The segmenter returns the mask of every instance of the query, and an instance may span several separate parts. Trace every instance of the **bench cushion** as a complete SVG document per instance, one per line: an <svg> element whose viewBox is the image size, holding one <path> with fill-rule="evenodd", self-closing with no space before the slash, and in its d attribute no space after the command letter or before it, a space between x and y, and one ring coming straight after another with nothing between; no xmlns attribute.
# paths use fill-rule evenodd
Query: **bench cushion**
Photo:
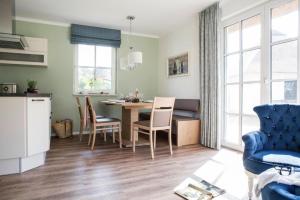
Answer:
<svg viewBox="0 0 300 200"><path fill-rule="evenodd" d="M173 122L177 121L175 120L182 121L197 120L198 120L198 118L192 117L183 116L179 115L174 115L173 113ZM151 113L149 112L141 112L143 113L139 113L139 116L140 120L150 120Z"/></svg>
<svg viewBox="0 0 300 200"><path fill-rule="evenodd" d="M192 112L197 112L195 113L199 112L200 108L200 100L198 99L176 99L175 101L174 110L180 110Z"/></svg>

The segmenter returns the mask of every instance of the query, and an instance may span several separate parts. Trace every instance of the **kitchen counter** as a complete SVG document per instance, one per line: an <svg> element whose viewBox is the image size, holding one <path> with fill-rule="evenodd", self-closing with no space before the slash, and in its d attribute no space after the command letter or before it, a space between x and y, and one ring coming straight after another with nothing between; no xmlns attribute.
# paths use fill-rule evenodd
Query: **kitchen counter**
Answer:
<svg viewBox="0 0 300 200"><path fill-rule="evenodd" d="M50 93L0 93L0 97L50 97L53 95Z"/></svg>

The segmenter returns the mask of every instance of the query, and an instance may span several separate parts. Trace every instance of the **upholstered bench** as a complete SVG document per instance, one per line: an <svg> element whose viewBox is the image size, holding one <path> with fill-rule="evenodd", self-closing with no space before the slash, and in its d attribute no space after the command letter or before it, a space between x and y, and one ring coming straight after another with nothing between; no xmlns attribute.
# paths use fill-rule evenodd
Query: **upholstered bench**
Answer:
<svg viewBox="0 0 300 200"><path fill-rule="evenodd" d="M172 121L172 133L177 136L176 137L176 142L177 146L180 146L192 144L198 144L200 141L200 122L199 118L200 106L200 100L198 99L176 99L175 101L173 118ZM150 118L150 112L143 112L139 114L140 121L141 120L149 120Z"/></svg>

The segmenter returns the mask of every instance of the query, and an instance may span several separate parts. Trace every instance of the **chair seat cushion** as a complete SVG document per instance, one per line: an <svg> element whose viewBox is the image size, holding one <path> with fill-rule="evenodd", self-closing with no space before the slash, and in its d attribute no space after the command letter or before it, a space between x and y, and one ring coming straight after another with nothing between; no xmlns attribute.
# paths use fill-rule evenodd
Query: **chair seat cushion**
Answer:
<svg viewBox="0 0 300 200"><path fill-rule="evenodd" d="M137 121L133 123L140 126L149 127L150 127L150 121L148 120L146 121Z"/></svg>
<svg viewBox="0 0 300 200"><path fill-rule="evenodd" d="M272 167L279 165L284 165L289 166L300 167L300 153L292 151L284 150L262 150L264 151L259 151L253 155L248 158L244 160L244 165L247 170L253 173L258 174Z"/></svg>
<svg viewBox="0 0 300 200"><path fill-rule="evenodd" d="M105 117L101 115L97 115L96 118L97 119L105 118Z"/></svg>
<svg viewBox="0 0 300 200"><path fill-rule="evenodd" d="M96 118L96 122L99 123L107 123L116 122L120 122L120 120L116 118Z"/></svg>

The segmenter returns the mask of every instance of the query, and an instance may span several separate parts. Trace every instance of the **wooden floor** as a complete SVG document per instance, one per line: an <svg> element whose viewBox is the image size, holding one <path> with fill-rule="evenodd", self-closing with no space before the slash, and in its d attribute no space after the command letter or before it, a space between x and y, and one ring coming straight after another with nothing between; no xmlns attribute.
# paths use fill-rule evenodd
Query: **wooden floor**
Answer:
<svg viewBox="0 0 300 200"><path fill-rule="evenodd" d="M46 165L21 174L15 175L0 176L0 199L6 200L17 199L15 200L52 199L96 199L105 200L116 199L120 200L135 199L143 200L162 199L168 199L172 200L181 199L173 193L173 188L194 172L204 163L218 152L197 145L182 147L173 147L174 152L173 156L169 156L169 149L166 142L159 142L158 146L155 152L155 159L151 160L149 146L137 147L136 153L133 153L131 148L118 149L118 144L113 144L109 140L106 144L98 137L94 152L90 151L86 143L87 139L86 135L83 142L79 142L77 137L66 139L52 139L51 144L51 149L47 155Z"/></svg>

